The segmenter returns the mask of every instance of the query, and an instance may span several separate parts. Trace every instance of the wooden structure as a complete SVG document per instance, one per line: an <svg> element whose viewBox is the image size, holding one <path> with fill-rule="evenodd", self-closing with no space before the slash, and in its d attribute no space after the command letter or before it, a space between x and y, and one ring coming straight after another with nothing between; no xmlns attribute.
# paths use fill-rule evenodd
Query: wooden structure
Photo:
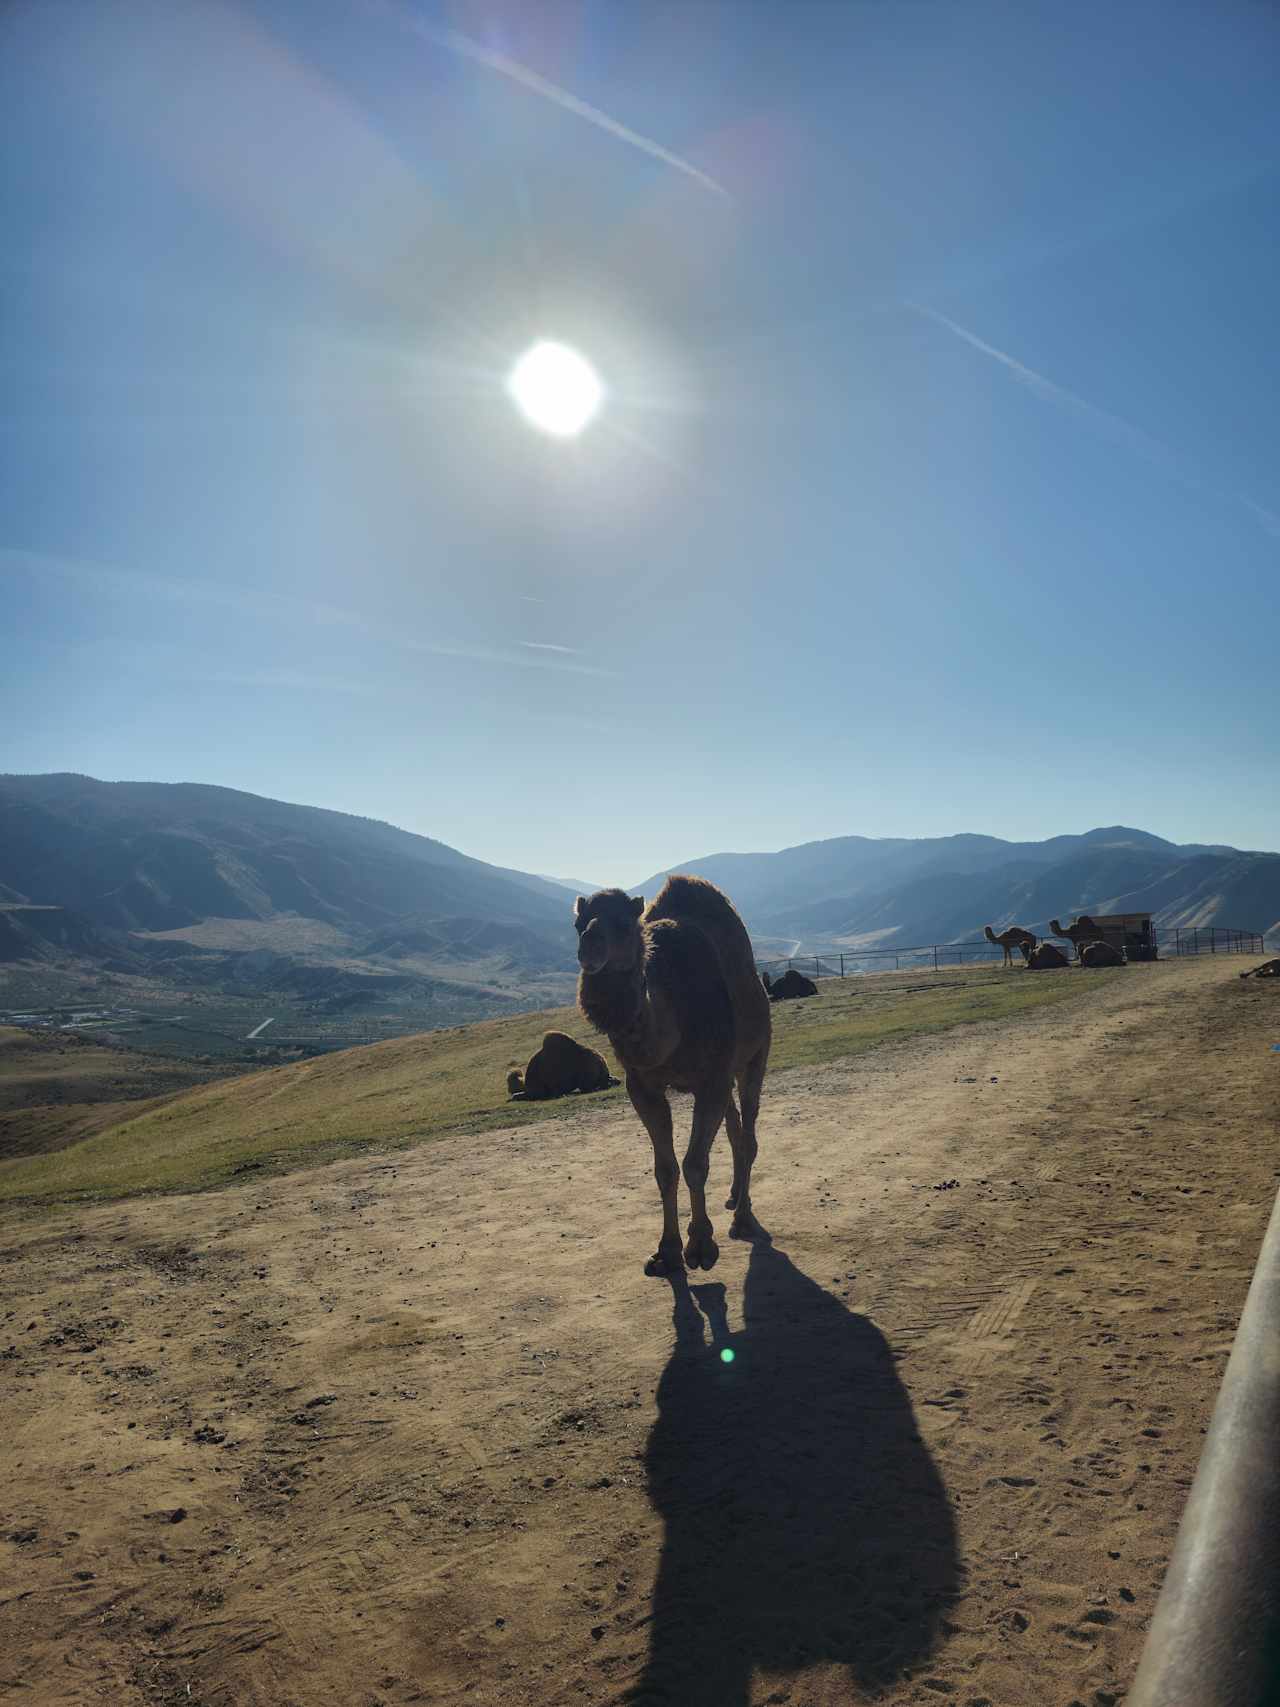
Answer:
<svg viewBox="0 0 1280 1707"><path fill-rule="evenodd" d="M1158 954L1158 941L1150 912L1109 915L1089 914L1104 933L1102 939L1123 950L1130 961L1155 960Z"/></svg>
<svg viewBox="0 0 1280 1707"><path fill-rule="evenodd" d="M1109 915L1087 912L1079 916L1089 918L1098 926L1101 939L1118 949L1123 950L1130 961L1157 959L1158 943L1150 912Z"/></svg>

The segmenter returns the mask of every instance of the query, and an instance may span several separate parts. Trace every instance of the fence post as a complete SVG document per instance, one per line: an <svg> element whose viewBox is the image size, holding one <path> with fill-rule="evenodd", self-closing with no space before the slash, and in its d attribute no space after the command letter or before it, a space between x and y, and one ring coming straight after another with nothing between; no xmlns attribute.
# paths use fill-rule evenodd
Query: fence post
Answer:
<svg viewBox="0 0 1280 1707"><path fill-rule="evenodd" d="M934 969L938 971L938 948L936 944L933 947L933 957Z"/></svg>

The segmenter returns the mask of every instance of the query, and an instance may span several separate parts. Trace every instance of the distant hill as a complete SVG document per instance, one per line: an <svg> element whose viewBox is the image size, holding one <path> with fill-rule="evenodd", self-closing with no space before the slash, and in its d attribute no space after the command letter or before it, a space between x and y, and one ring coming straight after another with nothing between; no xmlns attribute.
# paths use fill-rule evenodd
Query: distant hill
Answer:
<svg viewBox="0 0 1280 1707"><path fill-rule="evenodd" d="M1015 921L1043 935L1052 916L1065 920L1080 912L1149 911L1165 926L1218 924L1280 932L1280 854L1244 852L1221 845L1175 844L1138 828L1116 826L1024 844L973 834L915 840L844 837L784 849L774 854L718 854L671 868L703 875L729 892L757 937L788 937L811 946L875 935L879 947L977 938L987 922L997 927ZM664 871L632 890L652 897L666 877Z"/></svg>
<svg viewBox="0 0 1280 1707"><path fill-rule="evenodd" d="M71 908L97 925L126 930L168 931L212 918L265 919L288 913L366 931L407 915L479 915L491 922L523 925L571 941L562 889L531 874L490 866L443 843L372 820L202 784L110 783L71 774L0 777L0 891L13 899Z"/></svg>
<svg viewBox="0 0 1280 1707"><path fill-rule="evenodd" d="M606 886L586 880L569 878L545 877L543 880L576 895L590 896Z"/></svg>

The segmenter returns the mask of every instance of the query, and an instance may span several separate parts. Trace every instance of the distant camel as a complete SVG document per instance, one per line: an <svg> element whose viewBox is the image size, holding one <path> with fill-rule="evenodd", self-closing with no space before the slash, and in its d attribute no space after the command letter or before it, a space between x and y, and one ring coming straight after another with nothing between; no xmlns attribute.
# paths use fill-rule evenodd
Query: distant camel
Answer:
<svg viewBox="0 0 1280 1707"><path fill-rule="evenodd" d="M1127 963L1125 953L1104 940L1095 940L1083 944L1080 950L1080 964L1086 968L1124 967Z"/></svg>
<svg viewBox="0 0 1280 1707"><path fill-rule="evenodd" d="M1020 927L1011 926L997 935L989 924L983 928L988 940L1003 949L1003 966L1012 966L1012 949L1017 948L1022 951L1024 943L1033 949L1038 941L1034 934Z"/></svg>
<svg viewBox="0 0 1280 1707"><path fill-rule="evenodd" d="M658 1249L646 1264L646 1273L665 1276L682 1270L677 1200L680 1173L674 1151L669 1089L694 1094L691 1135L682 1166L692 1209L683 1259L690 1268L711 1269L719 1255L705 1201L710 1147L724 1121L733 1155L733 1181L726 1207L735 1210L730 1236L750 1238L760 1231L751 1210L750 1175L757 1151L756 1122L771 1040L771 1012L745 927L727 898L705 879L672 875L650 907L616 888L574 901L580 968L578 1003L587 1020L606 1035L625 1072L627 1092L652 1142L664 1225ZM732 1094L735 1078L741 1101L741 1116Z"/></svg>
<svg viewBox="0 0 1280 1707"><path fill-rule="evenodd" d="M1028 970L1040 970L1066 968L1070 963L1065 953L1050 943L1042 942L1034 950L1024 944L1022 949Z"/></svg>
<svg viewBox="0 0 1280 1707"><path fill-rule="evenodd" d="M1240 978L1259 977L1280 977L1280 957L1266 962L1239 974Z"/></svg>
<svg viewBox="0 0 1280 1707"><path fill-rule="evenodd" d="M1083 945L1088 942L1104 940L1104 931L1090 916L1081 914L1073 926L1063 927L1056 918L1050 921L1050 930L1053 935L1070 939L1078 959Z"/></svg>
<svg viewBox="0 0 1280 1707"><path fill-rule="evenodd" d="M766 986L771 1002L815 996L818 992L816 983L792 967L778 979L772 981Z"/></svg>
<svg viewBox="0 0 1280 1707"><path fill-rule="evenodd" d="M511 1100L546 1100L577 1092L589 1092L605 1089L617 1084L601 1055L563 1033L551 1030L544 1035L541 1046L530 1059L524 1072L512 1071L507 1075L507 1085Z"/></svg>

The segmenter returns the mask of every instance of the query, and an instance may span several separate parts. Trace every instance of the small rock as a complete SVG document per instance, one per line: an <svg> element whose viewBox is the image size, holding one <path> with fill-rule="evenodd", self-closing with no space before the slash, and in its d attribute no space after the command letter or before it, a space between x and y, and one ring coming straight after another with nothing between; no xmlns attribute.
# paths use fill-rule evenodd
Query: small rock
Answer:
<svg viewBox="0 0 1280 1707"><path fill-rule="evenodd" d="M166 1514L167 1520L170 1524L177 1524L185 1520L188 1515L187 1509L179 1506Z"/></svg>
<svg viewBox="0 0 1280 1707"><path fill-rule="evenodd" d="M598 1641L603 1638L606 1632L606 1625L598 1625L591 1628L591 1635L594 1640Z"/></svg>
<svg viewBox="0 0 1280 1707"><path fill-rule="evenodd" d="M315 1408L321 1406L326 1406L336 1402L338 1396L334 1393L325 1393L312 1398L306 1402L306 1409Z"/></svg>

